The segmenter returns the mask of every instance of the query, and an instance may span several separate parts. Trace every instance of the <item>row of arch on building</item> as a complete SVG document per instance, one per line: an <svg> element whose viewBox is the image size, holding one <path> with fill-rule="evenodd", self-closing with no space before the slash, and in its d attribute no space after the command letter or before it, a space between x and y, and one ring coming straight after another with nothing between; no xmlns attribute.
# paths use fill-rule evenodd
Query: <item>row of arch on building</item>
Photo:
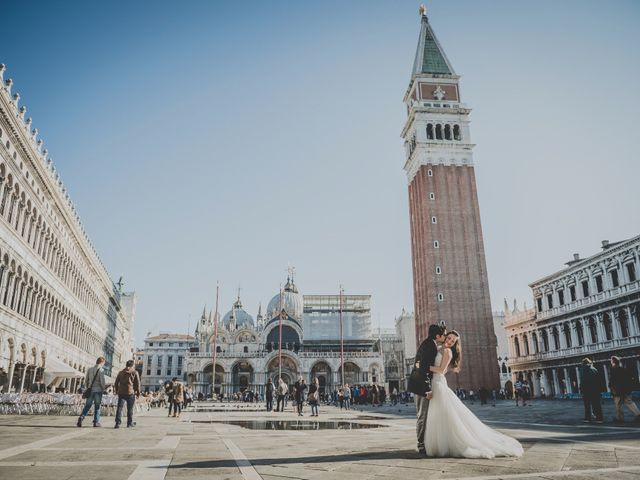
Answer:
<svg viewBox="0 0 640 480"><path fill-rule="evenodd" d="M303 372L297 361L291 356L283 354L282 359L282 368L279 370L279 358L277 354L266 364L266 368L262 371L248 359L239 359L228 368L216 361L214 392L227 394L241 392L248 389L263 394L265 385L270 377L276 385L280 373L285 382L291 387L301 375L308 383L316 376L319 381L321 392L326 392L335 388L342 382L342 369L339 365L337 368L331 366L329 362L320 359L313 364L308 372ZM365 370L353 360L344 360L344 382L353 385L368 383L376 383L380 381L380 366L376 363L372 364ZM192 386L196 394L201 392L205 394L211 393L213 384L212 373L212 363L208 363L200 372L187 372L187 384Z"/></svg>
<svg viewBox="0 0 640 480"><path fill-rule="evenodd" d="M36 207L27 193L8 171L6 164L0 162L0 217L4 218L15 232L47 266L70 290L87 308L91 309L99 305L106 311L106 302L100 299L91 287L92 283L87 278L92 276L86 273L86 269L80 269L68 253Z"/></svg>
<svg viewBox="0 0 640 480"><path fill-rule="evenodd" d="M7 253L0 251L0 303L14 313L49 331L85 351L97 354L101 351L102 343L96 333L81 321L80 317L44 285L42 281L35 277Z"/></svg>
<svg viewBox="0 0 640 480"><path fill-rule="evenodd" d="M40 349L34 345L29 345L25 342L18 342L13 336L6 339L0 338L0 358L2 362L0 366L0 388L2 392L13 392L20 393L30 391L36 382L43 384L42 390L46 388L49 380L57 380L52 387L59 387L69 391L75 391L82 384L82 374L86 373L87 365L81 365L66 358L60 361L77 372L77 375L63 378L54 378L46 379L44 374L47 370L49 357L45 349Z"/></svg>
<svg viewBox="0 0 640 480"><path fill-rule="evenodd" d="M640 334L640 329L637 312L640 304L636 304L632 307L627 307L564 322L530 332L513 336L513 348L516 357L526 356L539 353L608 341L619 338L626 338Z"/></svg>
<svg viewBox="0 0 640 480"><path fill-rule="evenodd" d="M450 124L446 123L444 124L438 123L434 124L429 122L426 127L427 140L450 140L461 141L462 139L461 130L459 124Z"/></svg>

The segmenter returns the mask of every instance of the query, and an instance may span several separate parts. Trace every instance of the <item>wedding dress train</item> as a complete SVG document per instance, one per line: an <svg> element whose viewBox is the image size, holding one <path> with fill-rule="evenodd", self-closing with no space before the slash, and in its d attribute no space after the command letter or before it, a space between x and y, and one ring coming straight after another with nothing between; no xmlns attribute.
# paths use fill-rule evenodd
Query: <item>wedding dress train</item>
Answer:
<svg viewBox="0 0 640 480"><path fill-rule="evenodd" d="M492 429L483 423L471 412L448 386L445 375L434 373L432 381L432 399L430 400L426 424L425 440L427 455L436 457L493 458L499 456L520 456L524 453L521 444L516 440ZM440 365L443 353L439 352L435 360L435 365Z"/></svg>

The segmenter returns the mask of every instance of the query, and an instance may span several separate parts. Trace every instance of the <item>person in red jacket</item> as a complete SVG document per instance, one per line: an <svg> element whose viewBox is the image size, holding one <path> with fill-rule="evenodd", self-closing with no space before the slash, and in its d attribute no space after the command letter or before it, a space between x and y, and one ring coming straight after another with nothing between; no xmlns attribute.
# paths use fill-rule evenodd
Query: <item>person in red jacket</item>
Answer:
<svg viewBox="0 0 640 480"><path fill-rule="evenodd" d="M136 397L140 396L140 380L137 372L134 367L134 361L129 359L126 363L126 368L120 371L116 378L114 386L115 391L118 396L118 401L114 428L119 428L121 423L122 410L126 402L127 407L127 428L135 427L135 422L133 422L133 411Z"/></svg>

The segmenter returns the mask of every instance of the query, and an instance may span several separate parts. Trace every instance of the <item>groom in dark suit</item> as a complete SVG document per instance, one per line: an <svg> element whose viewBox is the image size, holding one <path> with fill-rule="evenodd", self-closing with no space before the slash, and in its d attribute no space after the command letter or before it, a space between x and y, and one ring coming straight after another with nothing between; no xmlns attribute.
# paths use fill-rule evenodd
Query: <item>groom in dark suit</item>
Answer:
<svg viewBox="0 0 640 480"><path fill-rule="evenodd" d="M433 365L437 354L437 346L443 343L446 337L446 328L443 322L439 324L430 324L428 332L428 336L422 343L416 352L415 361L416 368L420 370L421 376L425 382L425 394L414 394L415 404L416 402L417 422L416 429L417 437L417 447L420 454L426 454L425 441L426 422L431 394L431 381L432 375L429 367Z"/></svg>

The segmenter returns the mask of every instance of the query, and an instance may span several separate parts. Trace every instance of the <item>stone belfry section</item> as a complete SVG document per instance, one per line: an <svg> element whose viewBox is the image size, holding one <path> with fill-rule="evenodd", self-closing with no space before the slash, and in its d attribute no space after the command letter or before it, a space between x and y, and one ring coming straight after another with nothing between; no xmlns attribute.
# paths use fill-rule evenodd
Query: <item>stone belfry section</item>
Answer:
<svg viewBox="0 0 640 480"><path fill-rule="evenodd" d="M408 179L417 345L426 337L430 324L444 321L449 329L460 331L463 354L461 374L449 374L449 386L476 390L481 387L500 388L496 346L480 216L469 126L470 109L460 101L459 79L436 38L423 6L421 10L421 30L410 82L404 100L409 114L401 136L405 139L406 157L405 169Z"/></svg>

